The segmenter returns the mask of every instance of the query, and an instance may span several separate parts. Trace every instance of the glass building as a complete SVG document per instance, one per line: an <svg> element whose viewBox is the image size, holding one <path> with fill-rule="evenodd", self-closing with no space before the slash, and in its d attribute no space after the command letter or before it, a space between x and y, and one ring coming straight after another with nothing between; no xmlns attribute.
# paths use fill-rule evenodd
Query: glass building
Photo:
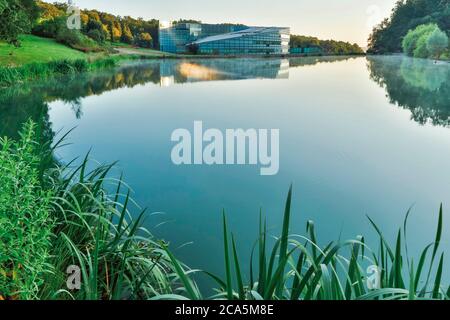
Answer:
<svg viewBox="0 0 450 320"><path fill-rule="evenodd" d="M280 54L289 54L290 28L266 27L249 27L242 25L220 24L179 23L172 26L166 27L160 27L160 50L165 52L176 53L187 53L194 49L197 53L204 54L227 55L250 55L259 54L263 55Z"/></svg>
<svg viewBox="0 0 450 320"><path fill-rule="evenodd" d="M290 28L266 27L253 27L243 30L215 36L207 37L193 42L193 45L198 46L198 52L202 54L233 55L250 54L248 55L259 54L263 55L284 54L289 54Z"/></svg>
<svg viewBox="0 0 450 320"><path fill-rule="evenodd" d="M160 50L164 52L175 53L186 53L187 49L186 45L199 39L202 29L201 24L193 23L179 23L172 26L160 26L159 30L159 34Z"/></svg>

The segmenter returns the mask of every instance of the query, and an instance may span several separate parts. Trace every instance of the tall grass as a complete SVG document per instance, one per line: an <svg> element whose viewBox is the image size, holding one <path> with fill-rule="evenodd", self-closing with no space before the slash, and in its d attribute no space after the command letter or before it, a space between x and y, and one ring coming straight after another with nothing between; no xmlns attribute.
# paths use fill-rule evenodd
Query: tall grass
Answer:
<svg viewBox="0 0 450 320"><path fill-rule="evenodd" d="M121 179L115 180L108 178L112 165L91 166L87 155L80 165L74 166L74 162L61 166L56 163L39 176L40 161L51 159L50 155L39 152L53 152L56 146L37 146L33 139L35 135L34 126L30 121L25 127L19 144L3 140L0 159L0 299L78 299L82 300L113 299L147 299L164 294L171 294L174 285L171 281L174 269L167 252L163 249L164 243L155 240L148 230L141 226L146 214L144 209L134 220L132 216L134 203L128 188ZM82 276L80 290L70 291L67 287L67 268L72 265L79 266ZM114 192L107 192L111 184L115 185ZM55 144L60 145L62 140Z"/></svg>
<svg viewBox="0 0 450 320"><path fill-rule="evenodd" d="M30 299L37 298L39 287L44 282L45 274L49 268L48 264L51 248L50 240L54 223L51 204L52 191L43 189L39 182L39 166L40 160L36 155L37 146L33 140L34 124L27 123L20 142L13 142L6 139L0 139L0 297L13 297L19 299Z"/></svg>
<svg viewBox="0 0 450 320"><path fill-rule="evenodd" d="M73 60L69 59L57 60L45 63L32 63L17 67L0 67L0 87L7 87L21 82L39 79L44 79L52 76L76 74L84 72L113 67L117 65L117 59L111 58L103 58L90 61L83 59L77 59Z"/></svg>
<svg viewBox="0 0 450 320"><path fill-rule="evenodd" d="M261 217L259 227L259 235L247 264L240 260L234 236L229 233L225 213L223 217L224 258L225 279L206 272L218 285L217 294L210 299L247 300L383 300L450 299L450 288L442 278L444 267L444 253L439 253L443 224L442 206L438 216L438 223L435 240L423 250L418 261L409 256L406 239L409 211L405 219L403 227L399 230L396 243L391 246L375 223L369 217L369 221L378 235L380 244L377 251L373 251L366 245L364 237L360 236L353 240L329 242L325 247L319 246L313 222L308 221L305 235L289 235L291 211L292 187L290 188L286 204L282 233L271 242L266 223ZM178 276L185 284L186 299L201 299L201 294L196 292L188 273L177 267ZM378 273L378 284L375 288L368 285L368 281L376 279ZM378 271L371 280L369 270ZM247 273L243 272L243 265L247 265ZM173 263L177 263L176 259L170 254ZM246 274L249 279L244 281Z"/></svg>

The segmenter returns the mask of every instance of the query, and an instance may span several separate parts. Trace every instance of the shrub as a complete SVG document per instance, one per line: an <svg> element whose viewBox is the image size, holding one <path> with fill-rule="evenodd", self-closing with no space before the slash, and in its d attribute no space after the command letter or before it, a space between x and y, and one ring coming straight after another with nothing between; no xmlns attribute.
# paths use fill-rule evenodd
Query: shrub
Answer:
<svg viewBox="0 0 450 320"><path fill-rule="evenodd" d="M403 50L406 55L413 56L417 58L429 58L434 57L439 58L445 51L448 46L448 38L445 32L441 31L436 24L423 24L408 32L408 33L404 38L402 44Z"/></svg>
<svg viewBox="0 0 450 320"><path fill-rule="evenodd" d="M45 273L49 272L51 268L48 264L49 254L51 247L50 240L54 223L52 217L52 210L51 205L52 193L43 189L40 182L39 171L39 159L37 155L37 146L33 140L35 131L33 123L27 122L21 135L21 141L16 143L10 141L6 139L0 139L0 274L0 296L16 299L36 299L39 288L43 283Z"/></svg>
<svg viewBox="0 0 450 320"><path fill-rule="evenodd" d="M416 47L414 50L413 55L416 58L428 58L430 54L429 53L427 46L427 41L428 37L429 36L425 35L421 37L417 40Z"/></svg>
<svg viewBox="0 0 450 320"><path fill-rule="evenodd" d="M437 59L439 59L442 54L443 53L444 53L448 46L449 41L448 37L445 32L441 31L440 29L436 29L430 35L427 40L427 48L431 56Z"/></svg>
<svg viewBox="0 0 450 320"><path fill-rule="evenodd" d="M88 31L87 36L93 40L99 43L103 43L106 39L106 37L104 33L97 29L93 29Z"/></svg>

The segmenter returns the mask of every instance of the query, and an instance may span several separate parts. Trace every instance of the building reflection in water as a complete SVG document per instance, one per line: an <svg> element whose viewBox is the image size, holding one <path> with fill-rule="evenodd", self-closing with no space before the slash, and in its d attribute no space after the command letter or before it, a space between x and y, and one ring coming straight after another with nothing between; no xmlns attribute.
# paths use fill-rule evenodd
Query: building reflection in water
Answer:
<svg viewBox="0 0 450 320"><path fill-rule="evenodd" d="M289 79L289 59L238 59L212 59L210 60L204 60L200 62L195 60L175 61L162 61L159 63L160 77L160 82L161 86L167 86L179 83L206 81L235 80L250 79Z"/></svg>

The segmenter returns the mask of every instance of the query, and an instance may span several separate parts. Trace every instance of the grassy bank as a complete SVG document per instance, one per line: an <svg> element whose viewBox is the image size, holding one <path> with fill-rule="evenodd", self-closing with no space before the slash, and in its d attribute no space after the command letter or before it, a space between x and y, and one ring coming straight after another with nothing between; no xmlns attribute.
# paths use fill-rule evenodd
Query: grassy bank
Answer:
<svg viewBox="0 0 450 320"><path fill-rule="evenodd" d="M34 62L17 67L0 67L0 87L5 87L31 80L44 79L52 76L74 74L101 69L114 67L120 59L112 57L107 57L105 58L101 58L91 61L84 59L70 59L54 60L49 62L41 63Z"/></svg>
<svg viewBox="0 0 450 320"><path fill-rule="evenodd" d="M379 237L379 245L375 250L371 249L362 236L346 241L339 239L320 247L313 221L307 222L305 234L290 234L292 187L287 198L281 235L275 237L269 234L266 221L261 218L257 238L251 256L242 261L234 235L229 232L225 213L223 217L223 235L224 277L205 272L217 283L216 295L207 298L203 295L193 279L193 272L174 256L165 242L153 238L150 232L142 227L145 209L132 220L133 204L130 192L122 181L111 179L108 173L114 165L103 165L89 170L87 155L78 167L70 163L62 167L53 158L53 147L37 144L34 138L40 131L29 121L22 132L20 142L0 139L0 299L75 299L79 300L142 299L312 300L397 300L450 299L450 286L444 274L445 266L444 254L441 249L441 237L444 229L442 206L436 217L438 221L435 236L417 257L409 256L407 227L409 222L409 211L406 216L403 227L399 229L396 242L391 244L373 220L368 220ZM79 266L82 278L79 290L68 290L66 269L72 265ZM111 188L112 182L116 191L112 193L105 191Z"/></svg>
<svg viewBox="0 0 450 320"><path fill-rule="evenodd" d="M19 38L21 46L17 48L4 42L0 42L0 67L16 67L32 63L44 63L56 60L61 60L65 59L67 60L86 59L88 55L61 44L52 39L43 38L30 35L24 35Z"/></svg>
<svg viewBox="0 0 450 320"><path fill-rule="evenodd" d="M73 74L101 69L116 66L119 60L123 59L123 57L115 56L110 56L104 53L99 53L87 54L77 50L72 49L51 39L43 38L30 35L22 35L20 38L21 46L17 48L4 42L0 42L0 87L5 87L26 81L46 78L57 75Z"/></svg>

